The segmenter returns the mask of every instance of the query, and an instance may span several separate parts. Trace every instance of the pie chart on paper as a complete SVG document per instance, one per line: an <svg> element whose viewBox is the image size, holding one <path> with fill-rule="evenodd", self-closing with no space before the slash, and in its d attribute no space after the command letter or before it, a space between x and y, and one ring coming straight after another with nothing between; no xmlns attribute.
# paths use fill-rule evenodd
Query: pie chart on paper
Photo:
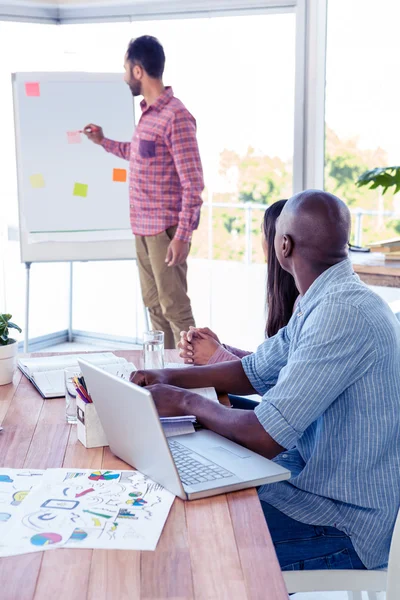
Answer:
<svg viewBox="0 0 400 600"><path fill-rule="evenodd" d="M62 536L56 533L42 533L32 536L31 541L32 545L39 546L45 546L54 544L59 542L62 540Z"/></svg>

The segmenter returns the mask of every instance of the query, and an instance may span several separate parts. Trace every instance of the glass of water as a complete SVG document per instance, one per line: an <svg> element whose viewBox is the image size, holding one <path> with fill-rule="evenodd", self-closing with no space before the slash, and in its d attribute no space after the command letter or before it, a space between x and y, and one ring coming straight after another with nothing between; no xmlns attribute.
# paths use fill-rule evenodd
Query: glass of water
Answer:
<svg viewBox="0 0 400 600"><path fill-rule="evenodd" d="M143 342L143 355L144 369L150 370L151 369L160 369L164 368L164 332L158 330L144 331Z"/></svg>
<svg viewBox="0 0 400 600"><path fill-rule="evenodd" d="M64 370L65 393L66 407L66 419L69 424L77 424L77 412L76 397L77 393L73 381L74 376L80 376L80 370L75 368L68 368Z"/></svg>

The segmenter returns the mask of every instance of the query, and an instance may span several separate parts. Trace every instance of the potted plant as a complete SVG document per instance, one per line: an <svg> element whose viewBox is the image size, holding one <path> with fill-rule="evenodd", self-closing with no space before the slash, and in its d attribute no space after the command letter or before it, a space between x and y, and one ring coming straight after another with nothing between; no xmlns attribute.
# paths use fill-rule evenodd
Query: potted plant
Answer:
<svg viewBox="0 0 400 600"><path fill-rule="evenodd" d="M0 385L10 384L12 381L16 366L16 359L18 347L18 342L14 339L9 337L9 329L13 328L17 330L21 333L21 328L10 320L13 316L10 314L0 314Z"/></svg>

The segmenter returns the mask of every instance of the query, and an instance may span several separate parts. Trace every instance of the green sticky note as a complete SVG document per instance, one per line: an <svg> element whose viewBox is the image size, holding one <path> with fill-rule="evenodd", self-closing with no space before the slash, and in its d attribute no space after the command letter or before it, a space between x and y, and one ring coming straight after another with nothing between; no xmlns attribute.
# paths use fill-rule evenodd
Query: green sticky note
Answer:
<svg viewBox="0 0 400 600"><path fill-rule="evenodd" d="M75 196L84 197L84 198L87 197L88 188L88 184L76 183L74 185L73 195Z"/></svg>
<svg viewBox="0 0 400 600"><path fill-rule="evenodd" d="M45 187L45 183L44 178L42 174L35 174L30 176L30 181L32 188L41 188Z"/></svg>

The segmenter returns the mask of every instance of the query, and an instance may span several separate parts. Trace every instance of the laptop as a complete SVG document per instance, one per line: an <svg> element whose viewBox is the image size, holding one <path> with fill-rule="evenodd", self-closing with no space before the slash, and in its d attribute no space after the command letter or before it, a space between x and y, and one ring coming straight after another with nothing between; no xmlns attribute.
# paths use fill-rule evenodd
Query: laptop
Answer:
<svg viewBox="0 0 400 600"><path fill-rule="evenodd" d="M201 429L189 434L174 436L166 438L151 393L146 389L106 372L79 358L79 365L107 438L111 450L114 454L176 495L185 500L192 500L280 481L290 478L290 471L248 449L237 444L209 430Z"/></svg>

